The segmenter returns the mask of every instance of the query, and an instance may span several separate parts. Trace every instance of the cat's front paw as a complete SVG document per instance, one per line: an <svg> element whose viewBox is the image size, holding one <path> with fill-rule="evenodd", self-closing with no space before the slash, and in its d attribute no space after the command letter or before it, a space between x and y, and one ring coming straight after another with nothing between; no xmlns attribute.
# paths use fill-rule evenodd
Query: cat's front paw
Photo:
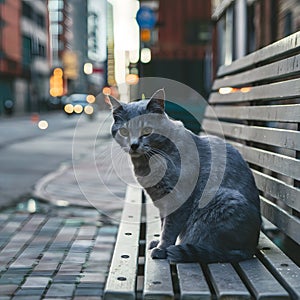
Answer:
<svg viewBox="0 0 300 300"><path fill-rule="evenodd" d="M158 248L156 247L152 249L151 254L151 258L156 259L165 259L167 257L166 250L164 249Z"/></svg>
<svg viewBox="0 0 300 300"><path fill-rule="evenodd" d="M157 247L158 243L159 245L159 240L152 240L149 244L148 249L150 250L156 247Z"/></svg>

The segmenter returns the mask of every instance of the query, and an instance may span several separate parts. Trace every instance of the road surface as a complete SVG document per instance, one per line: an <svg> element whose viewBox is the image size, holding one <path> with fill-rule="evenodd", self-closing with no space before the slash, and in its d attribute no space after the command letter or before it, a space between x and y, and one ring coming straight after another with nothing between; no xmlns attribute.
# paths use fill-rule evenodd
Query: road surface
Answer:
<svg viewBox="0 0 300 300"><path fill-rule="evenodd" d="M99 129L99 117L92 121L84 116L77 116L67 117L61 112L56 112L39 116L39 120L30 116L22 117L13 117L10 119L0 119L0 209L6 207L16 204L17 202L26 200L26 197L30 197L30 193L35 183L43 176L55 170L64 162L70 162L72 159L72 152L74 141L74 136L76 136L76 156L84 154L95 135ZM40 129L37 122L42 120L47 121L48 129Z"/></svg>

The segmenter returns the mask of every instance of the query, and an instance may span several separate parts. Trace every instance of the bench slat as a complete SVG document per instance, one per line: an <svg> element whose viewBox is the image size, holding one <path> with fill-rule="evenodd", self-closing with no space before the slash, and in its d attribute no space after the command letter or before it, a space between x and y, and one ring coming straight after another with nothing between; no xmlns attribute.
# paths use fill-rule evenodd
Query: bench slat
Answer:
<svg viewBox="0 0 300 300"><path fill-rule="evenodd" d="M248 85L261 80L266 80L270 81L273 79L290 76L300 71L300 54L274 63L237 74L238 75L227 76L221 79L216 79L213 85L213 90L217 90L222 87L232 87L237 86Z"/></svg>
<svg viewBox="0 0 300 300"><path fill-rule="evenodd" d="M300 227L300 223L299 219L289 214L284 210L277 205L261 196L261 210L263 215L271 222L284 232L299 244L300 242L300 233L299 229Z"/></svg>
<svg viewBox="0 0 300 300"><path fill-rule="evenodd" d="M283 288L280 284L267 269L256 257L252 259L243 261L238 264L240 268L242 277L256 298L257 299L273 299L277 298L284 299L290 299L288 292Z"/></svg>
<svg viewBox="0 0 300 300"><path fill-rule="evenodd" d="M260 149L258 149L248 146L233 142L230 143L238 149L245 159L249 162L268 169L273 171L290 177L295 179L300 180L300 161L297 159L291 158L280 154L274 153Z"/></svg>
<svg viewBox="0 0 300 300"><path fill-rule="evenodd" d="M283 82L279 82L275 83L258 86L251 87L250 91L246 93L243 93L239 91L233 93L227 94L220 94L216 92L211 94L209 101L210 104L221 103L235 103L248 101L267 100L282 100L288 98L293 98L299 96L300 92L300 79L296 79L288 80Z"/></svg>
<svg viewBox="0 0 300 300"><path fill-rule="evenodd" d="M300 271L299 267L278 248L265 234L261 233L259 246L260 248L259 256L265 262L263 263L267 265L268 269L271 269L274 275L292 295L294 299L300 299Z"/></svg>
<svg viewBox="0 0 300 300"><path fill-rule="evenodd" d="M164 259L152 259L150 255L151 250L146 249L145 258L145 267L144 290L144 299L156 299L160 300L164 299L174 299L173 285L172 282L171 269L168 260ZM152 240L159 239L161 228L161 224L158 209L152 204L151 199L147 198L146 213L147 218L146 229L146 248Z"/></svg>
<svg viewBox="0 0 300 300"><path fill-rule="evenodd" d="M227 263L217 263L215 264L209 264L208 267L209 273L211 280L213 286L216 292L218 299L227 297L231 299L251 299L251 295L234 269L231 264Z"/></svg>
<svg viewBox="0 0 300 300"><path fill-rule="evenodd" d="M256 107L252 106L231 106L221 107L207 106L205 114L206 118L221 118L226 119L249 120L269 121L286 122L290 123L295 122L300 122L300 113L299 115L300 108L300 104L291 104L289 105L276 105L260 106Z"/></svg>
<svg viewBox="0 0 300 300"><path fill-rule="evenodd" d="M218 134L221 125L224 135L230 137L266 144L296 150L300 150L300 132L291 130L273 128L254 126L250 126L232 123L223 122L219 122L219 124L214 120L204 120L202 124L202 128L211 132Z"/></svg>
<svg viewBox="0 0 300 300"><path fill-rule="evenodd" d="M142 193L141 189L128 186L126 193L125 202L120 225L112 261L104 293L104 299L110 300L111 299L130 300L136 297L135 292L137 269L139 239L140 229L142 200Z"/></svg>
<svg viewBox="0 0 300 300"><path fill-rule="evenodd" d="M255 66L256 64L271 60L279 56L286 55L292 52L297 52L300 48L300 31L293 34L272 44L267 46L252 53L233 62L229 65L225 66L221 66L218 71L218 77L221 77L231 73L237 72L244 69Z"/></svg>
<svg viewBox="0 0 300 300"><path fill-rule="evenodd" d="M300 199L300 190L296 188L266 174L264 174L256 170L252 170L258 189L267 193L273 197L282 201L287 205L292 208L300 212L300 201L297 200Z"/></svg>
<svg viewBox="0 0 300 300"><path fill-rule="evenodd" d="M180 290L181 300L202 300L211 299L211 295L210 290L202 270L199 264L195 263L181 263L176 265L177 269Z"/></svg>
<svg viewBox="0 0 300 300"><path fill-rule="evenodd" d="M300 31L292 35L233 62L227 66L221 66L218 71L218 78L215 80L209 100L209 105L206 109L202 126L210 134L215 134L226 138L256 170L252 170L257 185L261 193L261 207L262 213L274 226L280 230L284 238L289 237L294 241L283 245L288 247L288 251L299 251L300 237L300 221L299 217L300 207L300 190L298 185L300 178L300 163L299 159L300 147L299 127L300 121L300 76ZM260 248L255 259L234 264L234 267L250 292L250 296L256 299L300 299L300 268L261 232L260 243ZM218 299L221 295L212 275L211 265L207 265ZM228 277L226 272L218 271L221 283L225 284ZM231 298L235 296L230 290L225 297ZM219 90L223 87L232 87L232 90ZM251 125L244 124L246 120L251 121Z"/></svg>

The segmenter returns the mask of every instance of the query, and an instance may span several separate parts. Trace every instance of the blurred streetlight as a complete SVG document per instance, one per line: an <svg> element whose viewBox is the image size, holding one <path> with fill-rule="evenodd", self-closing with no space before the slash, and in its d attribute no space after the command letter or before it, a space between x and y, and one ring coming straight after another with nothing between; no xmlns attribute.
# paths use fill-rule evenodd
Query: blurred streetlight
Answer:
<svg viewBox="0 0 300 300"><path fill-rule="evenodd" d="M149 63L151 60L151 50L148 48L145 48L141 49L141 62L144 63Z"/></svg>
<svg viewBox="0 0 300 300"><path fill-rule="evenodd" d="M139 27L137 23L135 18L137 12L139 8L139 1L133 0L108 0L113 6L113 17L114 39L114 47L115 69L115 78L117 83L119 87L120 98L127 98L127 89L124 84L126 81L126 62L128 61L133 62L138 61L138 55L140 50L139 31Z"/></svg>
<svg viewBox="0 0 300 300"><path fill-rule="evenodd" d="M133 85L137 84L139 80L139 76L136 74L128 74L126 77L126 83L129 85Z"/></svg>
<svg viewBox="0 0 300 300"><path fill-rule="evenodd" d="M92 63L85 63L84 66L84 73L88 75L91 75L93 72L93 67Z"/></svg>
<svg viewBox="0 0 300 300"><path fill-rule="evenodd" d="M55 68L53 71L53 73L50 78L50 90L49 92L52 97L56 97L61 96L64 94L64 89L63 74L63 70L60 68Z"/></svg>

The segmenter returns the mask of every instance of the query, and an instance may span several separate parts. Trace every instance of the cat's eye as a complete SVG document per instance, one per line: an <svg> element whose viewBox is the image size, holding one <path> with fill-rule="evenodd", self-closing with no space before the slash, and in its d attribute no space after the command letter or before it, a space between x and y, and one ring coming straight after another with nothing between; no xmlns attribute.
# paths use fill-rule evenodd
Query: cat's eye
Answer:
<svg viewBox="0 0 300 300"><path fill-rule="evenodd" d="M123 127L119 129L119 132L122 136L127 137L129 136L129 132L128 129L127 129Z"/></svg>
<svg viewBox="0 0 300 300"><path fill-rule="evenodd" d="M147 136L151 134L153 130L152 129L151 127L144 127L142 130L141 135L143 136Z"/></svg>

